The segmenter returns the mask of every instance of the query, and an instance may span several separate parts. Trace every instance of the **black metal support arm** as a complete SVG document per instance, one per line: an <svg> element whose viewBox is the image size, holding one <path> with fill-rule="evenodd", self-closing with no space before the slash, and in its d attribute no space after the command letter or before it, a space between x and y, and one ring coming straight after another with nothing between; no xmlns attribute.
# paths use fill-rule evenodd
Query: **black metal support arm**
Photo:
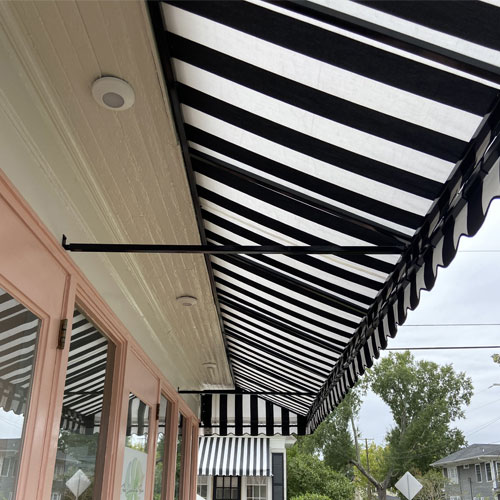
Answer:
<svg viewBox="0 0 500 500"><path fill-rule="evenodd" d="M182 390L178 389L178 394L189 394L212 395L216 394L225 395L255 395L262 396L260 395L291 396L315 396L318 394L316 392L308 391L257 391L235 390Z"/></svg>
<svg viewBox="0 0 500 500"><path fill-rule="evenodd" d="M152 244L105 244L83 243L67 243L67 238L63 234L62 246L65 250L75 252L95 252L130 253L164 253L179 254L183 253L196 254L219 255L254 254L258 255L267 254L294 255L318 254L335 255L350 255L401 254L405 249L404 245L384 246L355 246L323 245L299 246L271 245L174 245Z"/></svg>

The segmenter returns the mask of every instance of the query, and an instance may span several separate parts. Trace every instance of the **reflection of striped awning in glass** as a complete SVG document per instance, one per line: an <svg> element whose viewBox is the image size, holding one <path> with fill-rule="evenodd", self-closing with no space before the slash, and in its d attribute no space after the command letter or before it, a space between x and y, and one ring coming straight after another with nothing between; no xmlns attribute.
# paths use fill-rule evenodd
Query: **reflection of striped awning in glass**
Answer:
<svg viewBox="0 0 500 500"><path fill-rule="evenodd" d="M66 382L63 403L63 414L64 428L74 429L77 423L82 423L86 416L92 416L101 412L106 371L108 341L90 321L76 309L73 318L71 337L70 351L66 376Z"/></svg>
<svg viewBox="0 0 500 500"><path fill-rule="evenodd" d="M417 307L421 289L431 289L439 266L452 262L460 234L474 234L482 223L491 197L500 194L498 171L500 57L498 30L500 8L481 2L354 2L230 2L204 1L149 3L188 172L200 216L204 243L220 245L276 245L403 246L403 255L217 255L210 258L234 382L238 389L267 394L262 397L306 417L311 431L340 401L405 320L407 309Z"/></svg>
<svg viewBox="0 0 500 500"><path fill-rule="evenodd" d="M12 411L20 416L25 413L34 363L37 335L39 327L39 319L30 311L0 288L0 408L7 412Z"/></svg>
<svg viewBox="0 0 500 500"><path fill-rule="evenodd" d="M199 437L198 466L198 475L204 476L208 475L213 476L270 476L269 438L263 437L213 437Z"/></svg>

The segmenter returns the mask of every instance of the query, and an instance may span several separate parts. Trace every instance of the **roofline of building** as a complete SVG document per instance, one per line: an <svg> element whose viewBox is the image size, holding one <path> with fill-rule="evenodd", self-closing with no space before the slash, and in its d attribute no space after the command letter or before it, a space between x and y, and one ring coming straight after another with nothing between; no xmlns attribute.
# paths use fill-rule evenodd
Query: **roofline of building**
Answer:
<svg viewBox="0 0 500 500"><path fill-rule="evenodd" d="M434 467L438 467L445 466L451 464L466 464L470 463L474 461L483 461L487 459L493 459L500 460L500 454L493 455L479 455L471 457L458 459L456 460L439 461L429 464Z"/></svg>

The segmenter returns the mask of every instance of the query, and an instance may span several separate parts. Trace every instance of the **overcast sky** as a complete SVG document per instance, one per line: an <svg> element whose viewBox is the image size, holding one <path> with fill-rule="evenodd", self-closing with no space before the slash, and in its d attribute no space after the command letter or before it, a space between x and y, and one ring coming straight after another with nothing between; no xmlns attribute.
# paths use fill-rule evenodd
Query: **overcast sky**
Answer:
<svg viewBox="0 0 500 500"><path fill-rule="evenodd" d="M457 256L448 268L439 270L435 286L431 292L423 292L418 309L409 313L405 326L400 328L395 339L389 339L389 347L442 346L500 345L500 326L422 327L406 326L414 324L479 323L500 323L500 200L496 200L490 207L485 223L474 238L461 238ZM495 383L500 384L500 366L492 362L491 355L500 350L480 349L476 350L412 351L416 359L427 359L441 364L452 363L456 371L463 371L473 380L474 395L466 413L466 419L457 422L456 426L463 431L469 444L478 443L500 443L500 385L489 387ZM383 443L385 434L393 423L388 408L378 397L372 393L367 395L360 413L359 427L363 438L372 438L379 444ZM381 356L388 355L386 350Z"/></svg>

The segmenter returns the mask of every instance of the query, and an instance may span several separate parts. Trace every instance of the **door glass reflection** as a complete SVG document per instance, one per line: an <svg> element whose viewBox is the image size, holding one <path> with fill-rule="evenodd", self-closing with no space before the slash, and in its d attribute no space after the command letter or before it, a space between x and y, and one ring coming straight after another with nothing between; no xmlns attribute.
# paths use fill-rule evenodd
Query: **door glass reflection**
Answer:
<svg viewBox="0 0 500 500"><path fill-rule="evenodd" d="M114 346L80 311L75 310L73 320L59 436L51 498L64 500L68 499L89 500L100 497L100 482L104 458L110 383L111 381Z"/></svg>
<svg viewBox="0 0 500 500"><path fill-rule="evenodd" d="M0 498L14 499L18 476L18 467L20 462L25 425L28 411L39 329L41 322L35 315L2 289L0 289L0 435Z"/></svg>
<svg viewBox="0 0 500 500"><path fill-rule="evenodd" d="M147 470L148 446L149 407L137 397L134 394L130 393L129 399L124 459L120 497L121 500L143 500L145 497L145 483Z"/></svg>

